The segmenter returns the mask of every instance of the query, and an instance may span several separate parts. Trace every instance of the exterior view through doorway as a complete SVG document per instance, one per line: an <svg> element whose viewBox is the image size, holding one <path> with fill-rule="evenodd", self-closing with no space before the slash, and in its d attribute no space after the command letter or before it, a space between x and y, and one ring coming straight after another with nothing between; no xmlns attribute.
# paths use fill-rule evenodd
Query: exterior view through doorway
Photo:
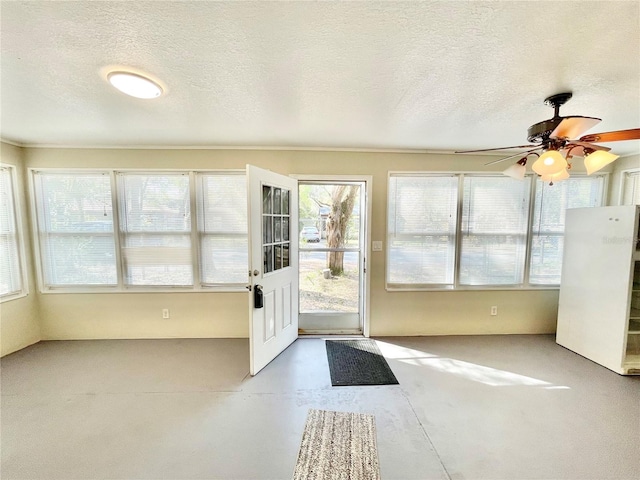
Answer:
<svg viewBox="0 0 640 480"><path fill-rule="evenodd" d="M321 179L298 177L299 233L298 237L299 255L299 334L363 334L368 337L367 307L368 277L366 272L368 236L367 192L372 180L365 178L325 177Z"/></svg>

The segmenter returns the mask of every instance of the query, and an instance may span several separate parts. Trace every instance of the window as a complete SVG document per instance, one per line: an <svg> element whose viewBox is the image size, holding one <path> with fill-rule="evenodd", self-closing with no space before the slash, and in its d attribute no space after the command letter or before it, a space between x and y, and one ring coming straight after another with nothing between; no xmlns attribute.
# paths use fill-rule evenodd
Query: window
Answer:
<svg viewBox="0 0 640 480"><path fill-rule="evenodd" d="M193 278L191 236L191 213L189 175L185 173L144 174L140 173L119 173L119 185L121 248L123 260L124 280L125 285L150 286L193 286Z"/></svg>
<svg viewBox="0 0 640 480"><path fill-rule="evenodd" d="M529 283L534 285L559 284L562 266L563 236L565 223L566 209L575 208L600 206L602 202L604 185L604 177L572 177L564 181L559 182L551 186L539 179L536 180L536 191L531 229L531 253Z"/></svg>
<svg viewBox="0 0 640 480"><path fill-rule="evenodd" d="M43 283L46 288L83 285L116 286L118 282L117 276L110 175L106 173L65 173L35 172L34 179L38 231Z"/></svg>
<svg viewBox="0 0 640 480"><path fill-rule="evenodd" d="M200 256L199 260L201 281L204 285L213 285L229 283L245 284L247 279L248 263L247 202L246 177L240 174L201 173L197 175L198 187L198 233L200 240Z"/></svg>
<svg viewBox="0 0 640 480"><path fill-rule="evenodd" d="M41 170L33 172L34 200L40 258L40 270L43 291L76 289L118 291L180 288L193 291L209 288L243 288L247 278L248 262L246 178L239 172L116 172L111 170L98 172Z"/></svg>
<svg viewBox="0 0 640 480"><path fill-rule="evenodd" d="M387 233L387 257L386 284L391 289L468 288L480 287L517 288L525 286L559 285L561 268L565 210L569 208L600 206L603 200L605 176L574 177L551 186L529 176L522 181L502 176L479 174L392 173L389 177Z"/></svg>
<svg viewBox="0 0 640 480"><path fill-rule="evenodd" d="M627 172L623 172L623 182L622 201L622 205L640 205L640 171L629 171Z"/></svg>
<svg viewBox="0 0 640 480"><path fill-rule="evenodd" d="M455 246L458 188L458 178L452 175L442 176L413 176L395 175L389 179L388 251L387 274L388 282L399 285L410 284L436 285L441 284L453 284L454 278Z"/></svg>
<svg viewBox="0 0 640 480"><path fill-rule="evenodd" d="M15 204L13 167L1 167L0 172L0 296L3 300L22 295L24 286L22 264L22 258L19 240Z"/></svg>
<svg viewBox="0 0 640 480"><path fill-rule="evenodd" d="M461 230L459 284L464 285L514 285L523 283L529 204L529 195L530 182L517 180L505 176L495 177L465 176L463 180L464 185Z"/></svg>

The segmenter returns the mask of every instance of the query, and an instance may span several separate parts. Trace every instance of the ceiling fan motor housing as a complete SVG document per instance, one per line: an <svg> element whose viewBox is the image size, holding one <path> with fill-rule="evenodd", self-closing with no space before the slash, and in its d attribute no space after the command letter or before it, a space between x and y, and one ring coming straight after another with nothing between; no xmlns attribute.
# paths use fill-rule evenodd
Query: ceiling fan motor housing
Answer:
<svg viewBox="0 0 640 480"><path fill-rule="evenodd" d="M527 140L533 143L546 143L549 139L550 135L562 121L563 117L554 118L542 121L530 126L528 129L528 133Z"/></svg>
<svg viewBox="0 0 640 480"><path fill-rule="evenodd" d="M527 140L533 143L548 143L551 134L564 118L559 115L559 108L573 97L571 92L564 92L547 97L544 101L545 104L554 108L554 117L550 119L539 122L529 127Z"/></svg>

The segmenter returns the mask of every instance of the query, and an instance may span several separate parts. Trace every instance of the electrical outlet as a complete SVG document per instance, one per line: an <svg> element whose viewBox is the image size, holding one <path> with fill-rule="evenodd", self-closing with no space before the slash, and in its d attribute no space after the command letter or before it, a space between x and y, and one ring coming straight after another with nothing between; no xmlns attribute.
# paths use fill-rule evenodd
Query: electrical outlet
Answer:
<svg viewBox="0 0 640 480"><path fill-rule="evenodd" d="M169 319L170 317L170 313L168 308L164 308L163 310L162 308L162 318L165 319Z"/></svg>
<svg viewBox="0 0 640 480"><path fill-rule="evenodd" d="M497 316L498 312L498 307L496 306L491 306L490 315L493 316Z"/></svg>

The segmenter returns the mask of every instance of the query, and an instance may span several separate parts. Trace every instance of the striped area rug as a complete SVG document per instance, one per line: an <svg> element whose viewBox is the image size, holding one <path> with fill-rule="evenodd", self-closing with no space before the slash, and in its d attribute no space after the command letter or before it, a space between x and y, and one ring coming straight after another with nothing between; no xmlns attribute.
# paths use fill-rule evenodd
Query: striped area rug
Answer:
<svg viewBox="0 0 640 480"><path fill-rule="evenodd" d="M380 479L376 438L375 419L373 415L310 409L308 415L294 473L293 480L376 480Z"/></svg>

